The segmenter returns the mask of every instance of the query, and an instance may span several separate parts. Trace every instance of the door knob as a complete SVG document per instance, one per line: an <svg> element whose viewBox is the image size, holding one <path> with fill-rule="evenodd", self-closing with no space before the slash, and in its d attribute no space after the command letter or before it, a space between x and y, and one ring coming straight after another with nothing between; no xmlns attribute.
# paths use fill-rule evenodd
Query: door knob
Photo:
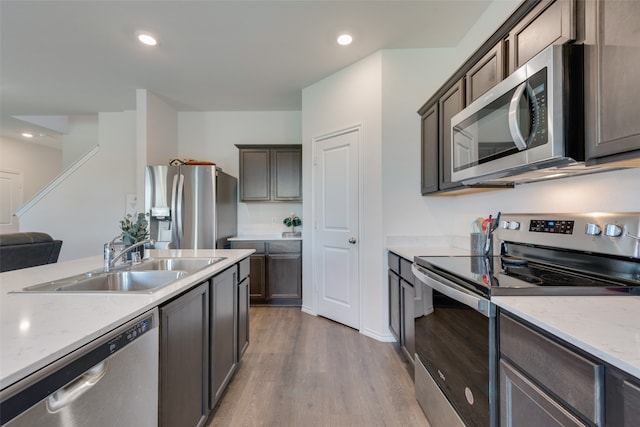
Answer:
<svg viewBox="0 0 640 427"><path fill-rule="evenodd" d="M348 242L351 244L355 244L356 242L356 238L354 237L350 237L352 238L349 238Z"/></svg>

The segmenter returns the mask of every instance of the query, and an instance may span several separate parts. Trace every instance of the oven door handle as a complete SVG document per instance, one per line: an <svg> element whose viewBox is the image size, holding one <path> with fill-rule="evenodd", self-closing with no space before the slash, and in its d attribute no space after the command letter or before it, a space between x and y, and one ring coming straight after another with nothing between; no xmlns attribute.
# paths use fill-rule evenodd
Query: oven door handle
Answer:
<svg viewBox="0 0 640 427"><path fill-rule="evenodd" d="M488 300L472 293L461 286L432 272L426 270L417 264L412 264L412 272L419 280L427 286L475 310L479 312L487 317L491 317L495 316L495 311Z"/></svg>

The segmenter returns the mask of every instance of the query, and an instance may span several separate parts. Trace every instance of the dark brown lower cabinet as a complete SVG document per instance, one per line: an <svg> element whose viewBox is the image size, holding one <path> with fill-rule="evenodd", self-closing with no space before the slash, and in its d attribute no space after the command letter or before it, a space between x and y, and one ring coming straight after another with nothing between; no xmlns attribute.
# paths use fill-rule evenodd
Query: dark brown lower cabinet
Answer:
<svg viewBox="0 0 640 427"><path fill-rule="evenodd" d="M413 285L402 279L400 280L401 288L401 320L402 324L400 329L401 331L401 348L409 362L413 365L415 354L415 344L414 311L414 298L415 294Z"/></svg>
<svg viewBox="0 0 640 427"><path fill-rule="evenodd" d="M607 367L606 384L606 427L630 427L640 426L640 380L615 368Z"/></svg>
<svg viewBox="0 0 640 427"><path fill-rule="evenodd" d="M400 332L401 334L401 318L400 320L401 312L401 305L400 301L401 293L400 277L393 270L389 269L388 272L389 298L389 326L390 332L399 343L401 339Z"/></svg>
<svg viewBox="0 0 640 427"><path fill-rule="evenodd" d="M201 284L160 307L160 320L159 425L165 427L196 427L205 425L235 372L242 355L249 345L249 283L250 259L246 258L217 274Z"/></svg>
<svg viewBox="0 0 640 427"><path fill-rule="evenodd" d="M502 359L500 363L501 405L501 420L500 425L506 427L524 426L528 425L535 426L588 426L575 417L551 396L511 365Z"/></svg>
<svg viewBox="0 0 640 427"><path fill-rule="evenodd" d="M208 411L207 400L208 392L209 302L209 282L207 281L180 297L160 307L160 402L159 407L160 425L168 427L179 426L201 426L206 422Z"/></svg>
<svg viewBox="0 0 640 427"><path fill-rule="evenodd" d="M210 409L213 409L218 402L236 369L236 358L237 343L236 339L237 323L237 266L234 265L214 277L211 282L210 296L211 318L210 332L211 382Z"/></svg>
<svg viewBox="0 0 640 427"><path fill-rule="evenodd" d="M604 378L605 366L587 355L579 353L563 343L541 331L536 330L518 319L504 314L499 315L500 377L500 426L536 425L553 426L575 426L604 425L605 400L604 387Z"/></svg>
<svg viewBox="0 0 640 427"><path fill-rule="evenodd" d="M250 258L251 265L250 280L250 300L252 304L275 305L300 305L302 301L302 256L300 240L272 240L270 241L231 241L231 249L255 249L256 251Z"/></svg>
<svg viewBox="0 0 640 427"><path fill-rule="evenodd" d="M251 301L265 301L267 297L266 292L266 257L263 253L258 255L252 255L250 258L251 269L250 276L250 297Z"/></svg>
<svg viewBox="0 0 640 427"><path fill-rule="evenodd" d="M268 282L268 300L285 299L301 299L301 253L293 253L291 254L271 254L267 256Z"/></svg>
<svg viewBox="0 0 640 427"><path fill-rule="evenodd" d="M249 345L249 288L250 280L248 276L238 284L238 316L237 361L239 362L244 354Z"/></svg>

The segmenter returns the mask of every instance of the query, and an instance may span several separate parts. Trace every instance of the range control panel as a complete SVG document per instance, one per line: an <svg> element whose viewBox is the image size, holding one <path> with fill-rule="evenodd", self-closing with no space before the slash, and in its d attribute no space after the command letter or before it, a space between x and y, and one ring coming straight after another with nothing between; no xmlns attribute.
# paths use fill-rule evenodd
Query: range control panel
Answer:
<svg viewBox="0 0 640 427"><path fill-rule="evenodd" d="M575 221L569 220L546 220L534 219L530 221L529 231L532 232L552 233L569 234L573 234L574 227Z"/></svg>
<svg viewBox="0 0 640 427"><path fill-rule="evenodd" d="M586 252L606 254L640 259L640 212L620 213L611 213L595 212L593 213L565 213L513 214L503 213L498 227L496 231L496 236L499 241L544 246Z"/></svg>

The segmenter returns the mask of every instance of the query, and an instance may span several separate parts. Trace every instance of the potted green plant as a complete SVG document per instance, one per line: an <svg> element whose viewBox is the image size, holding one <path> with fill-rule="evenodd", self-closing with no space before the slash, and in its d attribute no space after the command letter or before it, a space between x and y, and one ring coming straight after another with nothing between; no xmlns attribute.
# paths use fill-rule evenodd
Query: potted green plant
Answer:
<svg viewBox="0 0 640 427"><path fill-rule="evenodd" d="M123 242L127 247L139 242L146 240L149 236L148 225L148 214L142 213L135 214L127 214L120 222L120 228L122 232L122 238ZM144 250L141 246L139 250L142 259L144 255ZM127 254L127 259L130 259L130 254Z"/></svg>
<svg viewBox="0 0 640 427"><path fill-rule="evenodd" d="M302 234L299 232L295 232L295 227L302 225L301 219L294 213L291 213L290 216L283 218L283 224L288 227L292 227L290 232L283 232L283 237L297 237Z"/></svg>

